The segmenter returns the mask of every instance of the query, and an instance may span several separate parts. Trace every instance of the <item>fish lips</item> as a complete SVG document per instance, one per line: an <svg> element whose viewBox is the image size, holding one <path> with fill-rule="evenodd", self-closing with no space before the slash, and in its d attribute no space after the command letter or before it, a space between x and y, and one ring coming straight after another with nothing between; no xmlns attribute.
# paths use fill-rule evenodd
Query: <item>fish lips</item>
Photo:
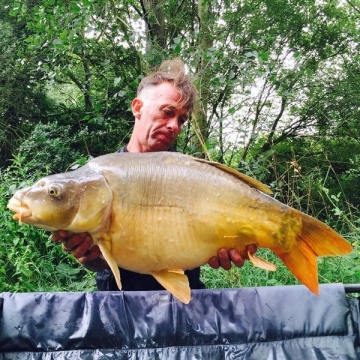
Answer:
<svg viewBox="0 0 360 360"><path fill-rule="evenodd" d="M18 220L21 224L23 220L32 216L32 213L28 206L20 200L14 196L9 201L7 205L7 208L14 212L13 219Z"/></svg>

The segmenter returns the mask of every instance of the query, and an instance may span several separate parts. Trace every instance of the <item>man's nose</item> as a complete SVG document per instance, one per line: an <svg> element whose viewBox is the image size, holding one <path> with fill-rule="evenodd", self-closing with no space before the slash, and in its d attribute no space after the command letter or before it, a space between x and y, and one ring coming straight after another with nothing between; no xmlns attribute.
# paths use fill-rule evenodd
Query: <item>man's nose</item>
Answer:
<svg viewBox="0 0 360 360"><path fill-rule="evenodd" d="M170 119L169 120L167 123L167 127L171 129L173 132L174 130L174 132L179 130L179 124L178 117L174 117Z"/></svg>

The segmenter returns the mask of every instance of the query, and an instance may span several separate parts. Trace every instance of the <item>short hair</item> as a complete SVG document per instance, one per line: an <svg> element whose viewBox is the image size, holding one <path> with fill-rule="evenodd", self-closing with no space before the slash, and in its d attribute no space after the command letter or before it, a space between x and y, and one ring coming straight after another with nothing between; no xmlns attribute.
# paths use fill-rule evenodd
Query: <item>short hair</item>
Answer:
<svg viewBox="0 0 360 360"><path fill-rule="evenodd" d="M140 83L137 90L137 96L139 96L142 90L149 87L158 85L164 82L168 82L174 85L175 88L179 91L180 95L180 100L181 106L188 108L190 113L194 110L195 104L197 97L197 90L193 83L193 80L191 76L186 74L185 70L185 66L183 61L179 59L174 59L170 60L167 60L162 63L157 71L143 78Z"/></svg>

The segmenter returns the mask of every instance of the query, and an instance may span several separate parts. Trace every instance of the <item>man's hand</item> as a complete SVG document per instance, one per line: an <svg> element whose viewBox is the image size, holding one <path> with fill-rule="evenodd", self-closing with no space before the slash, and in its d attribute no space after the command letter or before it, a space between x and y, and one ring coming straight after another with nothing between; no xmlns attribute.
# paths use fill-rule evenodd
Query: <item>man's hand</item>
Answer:
<svg viewBox="0 0 360 360"><path fill-rule="evenodd" d="M257 251L257 246L253 244L248 245L244 251L240 253L235 249L228 250L224 248L219 249L217 258L216 255L210 259L208 263L212 268L217 269L221 267L225 270L230 270L231 266L231 262L233 262L235 266L240 267L244 265L245 260L249 260L248 253L253 254Z"/></svg>
<svg viewBox="0 0 360 360"><path fill-rule="evenodd" d="M91 236L87 232L82 233L78 233L70 235L67 231L63 230L59 230L52 233L51 240L56 243L61 242L63 250L71 254L86 268L93 271L100 271L108 268L106 261L100 257L101 253L99 247L96 245L93 246L93 240Z"/></svg>

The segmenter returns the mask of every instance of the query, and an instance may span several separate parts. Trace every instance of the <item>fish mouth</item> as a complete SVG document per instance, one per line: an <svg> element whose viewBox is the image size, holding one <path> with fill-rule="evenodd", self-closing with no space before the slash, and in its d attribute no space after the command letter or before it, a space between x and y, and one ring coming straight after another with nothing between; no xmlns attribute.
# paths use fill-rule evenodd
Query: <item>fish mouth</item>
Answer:
<svg viewBox="0 0 360 360"><path fill-rule="evenodd" d="M21 225L23 221L23 220L32 216L32 213L28 206L19 200L15 198L11 198L8 204L7 203L7 208L16 213L13 216L13 220L17 220Z"/></svg>

